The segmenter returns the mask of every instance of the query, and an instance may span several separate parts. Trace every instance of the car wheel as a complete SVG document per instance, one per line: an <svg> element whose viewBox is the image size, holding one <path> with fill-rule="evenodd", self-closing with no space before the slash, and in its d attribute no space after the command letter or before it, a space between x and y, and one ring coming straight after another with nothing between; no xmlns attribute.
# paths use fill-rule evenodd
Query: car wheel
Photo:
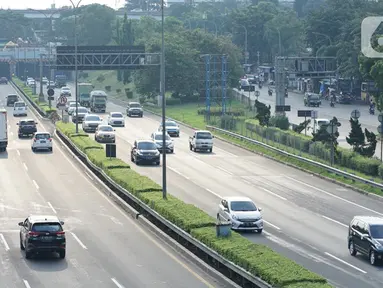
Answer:
<svg viewBox="0 0 383 288"><path fill-rule="evenodd" d="M211 148L210 151L211 154L213 152L213 148Z"/></svg>
<svg viewBox="0 0 383 288"><path fill-rule="evenodd" d="M197 152L197 148L195 147L193 147L194 152Z"/></svg>
<svg viewBox="0 0 383 288"><path fill-rule="evenodd" d="M143 116L143 114L140 114L140 118L144 117Z"/></svg>
<svg viewBox="0 0 383 288"><path fill-rule="evenodd" d="M30 259L32 257L32 253L28 251L26 251L25 255L26 259Z"/></svg>
<svg viewBox="0 0 383 288"><path fill-rule="evenodd" d="M124 127L125 127L125 123L124 125L121 126Z"/></svg>
<svg viewBox="0 0 383 288"><path fill-rule="evenodd" d="M258 233L261 234L263 231L263 229L259 229L255 231Z"/></svg>
<svg viewBox="0 0 383 288"><path fill-rule="evenodd" d="M173 154L174 153L174 149L169 152Z"/></svg>
<svg viewBox="0 0 383 288"><path fill-rule="evenodd" d="M159 160L157 163L156 161L156 165L159 166L160 164Z"/></svg>
<svg viewBox="0 0 383 288"><path fill-rule="evenodd" d="M376 265L377 259L376 260L376 255L375 251L371 250L369 256L370 264L372 265Z"/></svg>
<svg viewBox="0 0 383 288"><path fill-rule="evenodd" d="M189 148L191 152L193 149L192 145L189 143Z"/></svg>
<svg viewBox="0 0 383 288"><path fill-rule="evenodd" d="M66 250L61 251L59 253L59 257L62 259L64 259L66 255Z"/></svg>
<svg viewBox="0 0 383 288"><path fill-rule="evenodd" d="M32 147L31 148L31 149L34 153L35 149Z"/></svg>
<svg viewBox="0 0 383 288"><path fill-rule="evenodd" d="M134 158L131 154L131 162L135 162L134 159Z"/></svg>
<svg viewBox="0 0 383 288"><path fill-rule="evenodd" d="M53 147L49 148L49 151L52 152L53 152Z"/></svg>
<svg viewBox="0 0 383 288"><path fill-rule="evenodd" d="M20 248L21 250L25 250L25 248L22 242L21 237L20 235Z"/></svg>
<svg viewBox="0 0 383 288"><path fill-rule="evenodd" d="M18 138L21 138L23 136L20 134L18 134Z"/></svg>
<svg viewBox="0 0 383 288"><path fill-rule="evenodd" d="M129 112L127 116L130 117L131 117L131 114Z"/></svg>
<svg viewBox="0 0 383 288"><path fill-rule="evenodd" d="M349 244L349 251L350 255L355 256L357 254L357 250L355 248L353 241L350 241Z"/></svg>

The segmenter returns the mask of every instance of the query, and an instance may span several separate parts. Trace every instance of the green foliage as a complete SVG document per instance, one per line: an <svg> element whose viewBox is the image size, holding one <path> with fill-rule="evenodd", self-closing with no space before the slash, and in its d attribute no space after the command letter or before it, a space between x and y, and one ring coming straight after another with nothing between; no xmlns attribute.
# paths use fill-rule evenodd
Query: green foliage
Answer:
<svg viewBox="0 0 383 288"><path fill-rule="evenodd" d="M311 119L307 119L309 120L306 120L297 125L296 124L293 128L293 131L299 134L303 131L308 128L310 123L311 123Z"/></svg>
<svg viewBox="0 0 383 288"><path fill-rule="evenodd" d="M353 151L359 153L361 152L363 147L365 144L365 136L361 127L361 125L358 120L358 119L353 120L355 119L350 118L351 130L348 137L346 137L346 140L349 145L353 147Z"/></svg>
<svg viewBox="0 0 383 288"><path fill-rule="evenodd" d="M237 108L239 109L234 108L229 111L226 111L226 115L237 116L244 116L245 114L244 110ZM222 108L218 107L211 107L210 110L210 116L221 116L222 114ZM206 108L199 108L197 111L198 115L206 115L207 113Z"/></svg>
<svg viewBox="0 0 383 288"><path fill-rule="evenodd" d="M235 118L232 116L226 114L226 115L221 116L219 120L219 125L221 129L232 130L236 130L237 122L236 118Z"/></svg>
<svg viewBox="0 0 383 288"><path fill-rule="evenodd" d="M260 125L263 126L268 126L269 124L270 119L271 115L271 106L269 105L268 107L263 103L257 100L255 100L254 107L255 110L257 114L256 113L255 119L257 119L258 120Z"/></svg>
<svg viewBox="0 0 383 288"><path fill-rule="evenodd" d="M289 120L287 116L281 115L271 116L269 123L270 121L270 126L276 127L282 130L288 130L290 126Z"/></svg>
<svg viewBox="0 0 383 288"><path fill-rule="evenodd" d="M101 83L105 81L105 76L102 74L100 74L97 78L96 80Z"/></svg>
<svg viewBox="0 0 383 288"><path fill-rule="evenodd" d="M17 42L17 38L21 38L25 40L29 37L33 38L32 23L31 19L25 18L23 14L13 12L12 10L0 10L0 32L1 38L5 39L8 41L13 40L11 41Z"/></svg>

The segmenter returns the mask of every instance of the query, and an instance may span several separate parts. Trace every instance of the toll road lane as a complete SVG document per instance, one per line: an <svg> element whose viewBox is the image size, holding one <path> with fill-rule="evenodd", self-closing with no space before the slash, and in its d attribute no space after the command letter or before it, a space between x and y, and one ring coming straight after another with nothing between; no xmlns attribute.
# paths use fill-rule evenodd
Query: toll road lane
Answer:
<svg viewBox="0 0 383 288"><path fill-rule="evenodd" d="M117 287L146 287L162 285L176 287L225 287L225 283L219 283L174 252L171 247L146 232L128 216L118 208L92 184L93 179L89 179L77 165L71 162L55 141L53 153L32 153L29 140L16 139L10 143L8 160L0 162L4 171L9 171L8 179L13 179L22 172L35 181L36 185L32 181L17 189L11 186L6 192L8 198L4 199L6 205L9 198L18 212L0 214L2 220L2 234L8 247L1 241L0 251L3 258L8 257L4 264L14 268L22 279L27 281L31 287ZM57 261L24 260L19 248L17 222L23 221L29 212L56 215L64 221L68 240L67 260ZM9 117L10 132L15 133L17 119ZM39 199L38 205L24 206L22 199L30 200ZM13 184L22 181L22 176L11 182ZM14 169L9 162L20 163ZM1 187L5 187L6 181L2 179ZM34 211L34 207L40 207L39 211ZM15 146L18 152L12 154ZM11 275L7 281L13 281ZM41 124L39 131L44 130ZM12 220L6 217L12 215Z"/></svg>
<svg viewBox="0 0 383 288"><path fill-rule="evenodd" d="M308 255L319 254L318 258L331 263L335 262L344 269L361 277L370 284L362 287L375 287L377 283L383 283L383 279L378 270L372 267L365 261L360 261L348 255L346 239L347 229L343 226L329 219L348 224L354 214L372 213L372 210L382 211L378 204L367 197L355 193L333 184L308 175L300 171L291 169L287 171L285 166L237 148L231 147L216 140L213 154L194 153L188 150L188 137L191 131L182 127L181 138L173 138L175 142L175 155L168 155L168 180L170 193L207 211L214 216L217 206L211 210L207 210L206 203L210 203L211 197L215 197L214 202L216 206L221 196L243 195L252 198L259 206L264 208L265 230L275 239L275 243L285 243L289 252L284 254L292 253L292 246L302 247L302 243L306 243L312 250L303 249ZM158 128L159 124L156 117L147 115L143 118L126 118L126 128L116 128L117 138L117 155L126 161L130 160L129 152L131 145L135 139L149 138L150 134ZM161 167L138 167L132 163L132 168L156 181L161 184ZM307 264L309 269L324 275L335 282L348 287L344 282L345 276L337 276L325 274L312 265ZM182 189L173 190L174 186L188 185L189 181L203 189L186 190ZM120 111L124 108L108 103L108 111ZM369 206L364 208L353 204L359 202ZM246 237L255 241L259 239L245 234ZM299 241L298 245L290 244L295 241ZM294 260L301 261L297 255ZM272 240L267 239L268 246ZM305 262L315 261L311 259ZM368 276L362 276L367 272Z"/></svg>

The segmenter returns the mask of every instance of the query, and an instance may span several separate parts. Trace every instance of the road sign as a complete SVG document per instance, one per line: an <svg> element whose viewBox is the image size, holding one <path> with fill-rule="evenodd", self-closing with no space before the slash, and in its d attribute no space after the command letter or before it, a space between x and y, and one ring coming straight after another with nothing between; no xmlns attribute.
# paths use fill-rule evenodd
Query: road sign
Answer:
<svg viewBox="0 0 383 288"><path fill-rule="evenodd" d="M53 96L54 94L54 89L50 88L50 90L49 88L47 92L48 96Z"/></svg>
<svg viewBox="0 0 383 288"><path fill-rule="evenodd" d="M381 125L379 125L377 129L379 134L383 134L383 126Z"/></svg>
<svg viewBox="0 0 383 288"><path fill-rule="evenodd" d="M67 97L63 96L60 96L58 100L58 103L62 105L65 105L67 102Z"/></svg>
<svg viewBox="0 0 383 288"><path fill-rule="evenodd" d="M65 105L60 104L62 105L58 105L57 108L59 110L65 110L66 109L66 105L64 104Z"/></svg>
<svg viewBox="0 0 383 288"><path fill-rule="evenodd" d="M360 111L355 109L355 111L354 109L351 113L351 118L355 119L359 119L360 117Z"/></svg>
<svg viewBox="0 0 383 288"><path fill-rule="evenodd" d="M274 111L279 112L287 112L291 111L291 106L287 105L276 105L275 108L276 110Z"/></svg>
<svg viewBox="0 0 383 288"><path fill-rule="evenodd" d="M318 111L314 110L312 110L311 113L311 118L316 119L318 118Z"/></svg>
<svg viewBox="0 0 383 288"><path fill-rule="evenodd" d="M383 114L380 114L378 117L378 120L381 124L383 121Z"/></svg>
<svg viewBox="0 0 383 288"><path fill-rule="evenodd" d="M255 96L258 97L260 96L260 91L255 91Z"/></svg>
<svg viewBox="0 0 383 288"><path fill-rule="evenodd" d="M54 96L48 96L48 100L54 101L52 100L54 100Z"/></svg>
<svg viewBox="0 0 383 288"><path fill-rule="evenodd" d="M298 110L298 117L311 117L312 113L312 110Z"/></svg>

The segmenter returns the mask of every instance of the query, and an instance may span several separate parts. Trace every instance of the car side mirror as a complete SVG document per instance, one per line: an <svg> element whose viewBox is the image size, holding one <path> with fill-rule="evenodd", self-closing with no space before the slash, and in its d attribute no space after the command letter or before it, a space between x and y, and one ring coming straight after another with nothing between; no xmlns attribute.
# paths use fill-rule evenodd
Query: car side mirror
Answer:
<svg viewBox="0 0 383 288"><path fill-rule="evenodd" d="M214 135L211 137L214 138Z"/></svg>
<svg viewBox="0 0 383 288"><path fill-rule="evenodd" d="M370 237L369 234L362 234L361 237L362 240L367 239Z"/></svg>
<svg viewBox="0 0 383 288"><path fill-rule="evenodd" d="M20 222L19 221L18 226L24 226L24 222Z"/></svg>
<svg viewBox="0 0 383 288"><path fill-rule="evenodd" d="M16 123L16 125L19 125L19 123Z"/></svg>
<svg viewBox="0 0 383 288"><path fill-rule="evenodd" d="M60 224L63 225L64 225L64 221L60 221Z"/></svg>
<svg viewBox="0 0 383 288"><path fill-rule="evenodd" d="M103 118L99 118L101 119L102 122L103 120Z"/></svg>
<svg viewBox="0 0 383 288"><path fill-rule="evenodd" d="M259 206L258 209L261 213L262 209L261 206L260 208Z"/></svg>
<svg viewBox="0 0 383 288"><path fill-rule="evenodd" d="M224 210L224 211L229 213L229 209L227 208L222 209Z"/></svg>

